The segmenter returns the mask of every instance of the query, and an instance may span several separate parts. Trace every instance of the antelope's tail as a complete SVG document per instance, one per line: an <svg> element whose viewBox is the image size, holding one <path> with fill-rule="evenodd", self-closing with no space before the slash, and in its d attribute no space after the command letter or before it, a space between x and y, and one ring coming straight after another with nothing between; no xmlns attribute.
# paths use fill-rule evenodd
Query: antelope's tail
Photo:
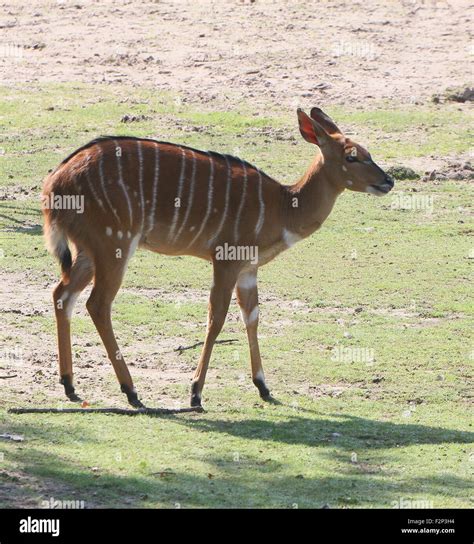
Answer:
<svg viewBox="0 0 474 544"><path fill-rule="evenodd" d="M72 257L66 234L61 226L58 222L57 217L49 207L44 205L45 199L48 199L49 190L48 184L45 184L42 196L42 210L44 218L44 228L45 244L47 249L52 255L56 257L60 264L62 275L62 280L64 284L68 284L70 279L70 272L72 265Z"/></svg>

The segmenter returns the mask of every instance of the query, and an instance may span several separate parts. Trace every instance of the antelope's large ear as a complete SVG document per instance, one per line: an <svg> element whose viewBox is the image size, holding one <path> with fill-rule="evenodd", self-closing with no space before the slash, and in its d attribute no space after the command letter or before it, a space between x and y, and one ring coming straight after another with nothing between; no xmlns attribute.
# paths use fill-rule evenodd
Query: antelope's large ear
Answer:
<svg viewBox="0 0 474 544"><path fill-rule="evenodd" d="M343 136L341 131L330 117L326 114L318 107L312 107L310 114L311 118L318 123L324 128L326 132L332 136Z"/></svg>
<svg viewBox="0 0 474 544"><path fill-rule="evenodd" d="M302 109L298 108L297 111L300 132L304 139L309 142L319 146L320 147L324 145L328 140L328 136L322 126L320 125L306 114Z"/></svg>

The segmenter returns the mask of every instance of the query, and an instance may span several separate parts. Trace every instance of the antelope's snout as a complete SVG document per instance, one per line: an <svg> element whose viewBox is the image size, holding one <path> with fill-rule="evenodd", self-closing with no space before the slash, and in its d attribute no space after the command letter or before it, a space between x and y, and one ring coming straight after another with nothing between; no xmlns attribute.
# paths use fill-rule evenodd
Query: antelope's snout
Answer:
<svg viewBox="0 0 474 544"><path fill-rule="evenodd" d="M394 186L394 179L389 175L384 173L384 177L381 183L368 186L367 192L374 194L378 196L382 196L390 192Z"/></svg>

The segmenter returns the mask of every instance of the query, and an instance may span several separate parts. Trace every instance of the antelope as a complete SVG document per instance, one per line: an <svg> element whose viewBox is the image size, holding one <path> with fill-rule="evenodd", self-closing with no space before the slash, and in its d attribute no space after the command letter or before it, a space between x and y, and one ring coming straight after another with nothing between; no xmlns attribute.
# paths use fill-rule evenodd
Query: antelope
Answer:
<svg viewBox="0 0 474 544"><path fill-rule="evenodd" d="M211 261L213 268L213 282L210 290L206 336L191 388L191 407L201 407L202 392L214 344L224 324L234 288L248 337L252 379L262 399L270 399L262 365L257 334L259 316L257 270L282 252L320 228L330 213L338 196L346 189L381 196L392 190L394 182L372 159L368 151L344 135L328 115L315 106L308 115L301 109L296 110L302 138L318 147L319 151L302 177L292 185L281 184L254 166L236 157L151 139L123 136L100 137L77 149L46 177L42 193L42 200L81 198L84 205L81 213L69 206L43 206L46 247L61 262L61 280L53 292L58 341L60 381L70 401L78 401L73 382L70 325L73 308L78 296L93 279L93 288L85 305L102 340L123 392L132 406L143 408L114 334L111 318L112 303L121 285L129 261L138 247L168 255L190 255ZM237 249L254 248L253 254L243 251L222 252L223 247Z"/></svg>

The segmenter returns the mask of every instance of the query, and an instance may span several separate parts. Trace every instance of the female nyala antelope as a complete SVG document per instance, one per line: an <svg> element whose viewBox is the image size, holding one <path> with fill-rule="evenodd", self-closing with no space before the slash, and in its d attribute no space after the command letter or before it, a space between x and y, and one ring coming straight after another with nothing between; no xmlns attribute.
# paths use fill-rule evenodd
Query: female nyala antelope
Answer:
<svg viewBox="0 0 474 544"><path fill-rule="evenodd" d="M234 157L149 139L129 137L102 137L85 145L66 158L45 180L42 198L48 202L58 198L83 198L83 213L62 206L44 206L45 232L48 248L61 262L62 279L53 292L58 335L60 379L70 400L79 400L74 391L70 334L70 321L75 300L93 278L93 288L86 306L101 337L122 389L133 406L142 407L126 365L116 341L111 320L111 308L129 261L137 247L171 255L191 255L212 261L213 267L213 282L210 293L206 338L192 384L191 406L200 406L202 391L213 346L224 323L234 287L248 335L253 380L262 398L268 398L270 393L265 383L257 336L258 315L257 270L293 244L317 230L327 218L337 198L346 189L383 196L393 188L393 181L373 160L364 148L344 136L331 119L320 108L312 108L310 117L298 109L299 128L304 139L318 146L320 151L302 178L293 185L282 185L248 163ZM255 248L252 252L238 252L243 248Z"/></svg>

